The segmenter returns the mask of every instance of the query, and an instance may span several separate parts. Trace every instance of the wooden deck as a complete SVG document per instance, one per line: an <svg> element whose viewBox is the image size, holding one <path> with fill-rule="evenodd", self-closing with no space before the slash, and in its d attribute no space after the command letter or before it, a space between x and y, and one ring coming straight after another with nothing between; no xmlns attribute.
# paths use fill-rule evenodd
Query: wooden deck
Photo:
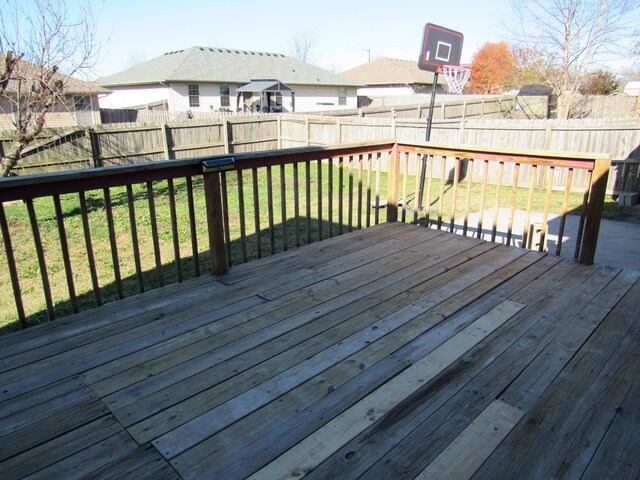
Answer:
<svg viewBox="0 0 640 480"><path fill-rule="evenodd" d="M208 276L150 292L42 326L0 338L0 478L195 478L210 479L257 478L449 478L637 478L640 473L640 273L584 266L563 259L399 223L358 231L238 267L222 278Z"/></svg>

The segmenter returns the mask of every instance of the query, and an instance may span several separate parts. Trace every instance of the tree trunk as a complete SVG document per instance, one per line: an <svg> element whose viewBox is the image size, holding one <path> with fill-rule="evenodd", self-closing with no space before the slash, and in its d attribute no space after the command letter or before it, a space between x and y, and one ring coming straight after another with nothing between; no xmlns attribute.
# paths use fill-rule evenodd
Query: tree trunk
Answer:
<svg viewBox="0 0 640 480"><path fill-rule="evenodd" d="M0 160L0 177L8 177L13 169L17 163L20 157L21 150L24 148L25 144L19 141L14 141L11 145L9 150Z"/></svg>

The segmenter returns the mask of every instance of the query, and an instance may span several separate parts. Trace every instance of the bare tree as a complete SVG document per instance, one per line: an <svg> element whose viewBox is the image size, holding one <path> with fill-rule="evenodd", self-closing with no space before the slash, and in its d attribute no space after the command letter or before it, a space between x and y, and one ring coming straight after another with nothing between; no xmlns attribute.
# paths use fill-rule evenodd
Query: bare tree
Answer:
<svg viewBox="0 0 640 480"><path fill-rule="evenodd" d="M588 72L593 70L604 57L617 53L618 57L624 57L622 39L629 38L637 18L636 14L638 7L638 0L512 0L512 7L517 21L507 25L515 42L519 47L538 52L539 56L535 57L536 67L558 96L557 118L569 118L575 96Z"/></svg>
<svg viewBox="0 0 640 480"><path fill-rule="evenodd" d="M88 4L74 4L74 14L64 0L7 0L0 11L0 109L11 122L15 128L10 131L11 141L0 159L0 176L7 176L15 166L24 150L35 141L45 127L45 114L55 108L66 108L70 100L65 98L65 93L74 80L71 75L86 75L95 66L100 46L96 36L95 16Z"/></svg>
<svg viewBox="0 0 640 480"><path fill-rule="evenodd" d="M306 31L294 32L291 37L290 44L290 55L298 60L306 63L310 63L314 61L317 54L316 49L316 43L315 36L312 32Z"/></svg>

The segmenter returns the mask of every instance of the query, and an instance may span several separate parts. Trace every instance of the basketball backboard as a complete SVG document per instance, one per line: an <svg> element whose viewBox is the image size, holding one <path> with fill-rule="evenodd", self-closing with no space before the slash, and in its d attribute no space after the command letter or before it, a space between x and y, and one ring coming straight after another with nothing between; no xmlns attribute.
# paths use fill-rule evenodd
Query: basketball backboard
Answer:
<svg viewBox="0 0 640 480"><path fill-rule="evenodd" d="M433 72L437 72L440 66L447 65L459 66L461 56L463 41L463 37L462 33L429 23L425 25L422 45L420 57L418 63L419 69Z"/></svg>

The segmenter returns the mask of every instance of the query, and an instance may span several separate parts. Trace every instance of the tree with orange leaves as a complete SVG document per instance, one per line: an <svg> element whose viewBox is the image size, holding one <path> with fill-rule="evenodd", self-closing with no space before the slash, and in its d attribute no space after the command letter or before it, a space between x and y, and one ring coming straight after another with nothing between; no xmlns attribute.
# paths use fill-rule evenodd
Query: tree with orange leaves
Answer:
<svg viewBox="0 0 640 480"><path fill-rule="evenodd" d="M513 78L514 60L511 50L505 41L496 43L486 42L475 54L472 61L472 72L468 86L468 90L472 93L477 94L491 94L500 93L510 86L510 82Z"/></svg>

